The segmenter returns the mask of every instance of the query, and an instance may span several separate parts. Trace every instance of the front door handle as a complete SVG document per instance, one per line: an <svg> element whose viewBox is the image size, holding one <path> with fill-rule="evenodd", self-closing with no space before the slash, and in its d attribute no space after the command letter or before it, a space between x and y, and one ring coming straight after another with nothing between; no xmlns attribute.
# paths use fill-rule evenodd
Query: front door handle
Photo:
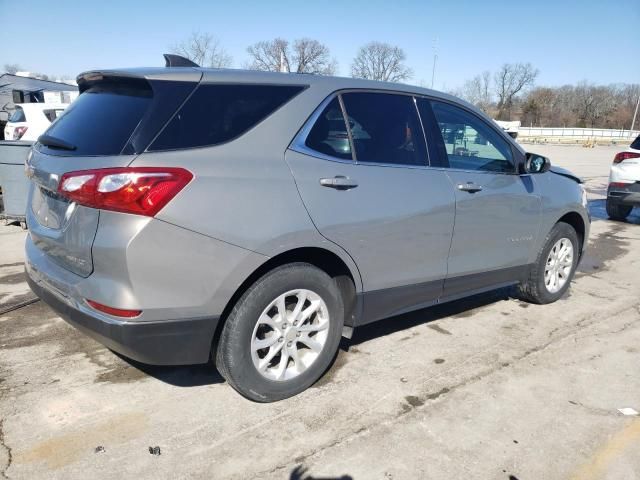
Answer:
<svg viewBox="0 0 640 480"><path fill-rule="evenodd" d="M323 186L340 190L346 190L358 187L357 181L348 177L342 176L336 176L332 178L321 178L319 183Z"/></svg>
<svg viewBox="0 0 640 480"><path fill-rule="evenodd" d="M482 186L475 184L472 182L468 182L464 184L458 184L457 186L458 190L467 192L471 193L475 193L481 191L482 191Z"/></svg>

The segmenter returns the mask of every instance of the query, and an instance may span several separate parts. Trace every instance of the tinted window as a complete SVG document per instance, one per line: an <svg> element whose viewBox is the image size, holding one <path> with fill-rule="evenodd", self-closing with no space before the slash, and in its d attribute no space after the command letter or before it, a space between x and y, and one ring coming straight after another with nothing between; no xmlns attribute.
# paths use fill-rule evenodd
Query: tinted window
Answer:
<svg viewBox="0 0 640 480"><path fill-rule="evenodd" d="M9 119L8 122L26 122L26 115L25 117L24 110L20 107L16 107L15 111L13 113Z"/></svg>
<svg viewBox="0 0 640 480"><path fill-rule="evenodd" d="M152 100L152 93L150 88L130 88L123 85L104 84L90 88L81 94L49 128L46 132L47 135L60 139L77 147L73 150L56 151L50 148L46 150L50 153L93 156L98 155L118 155L137 126Z"/></svg>
<svg viewBox="0 0 640 480"><path fill-rule="evenodd" d="M427 158L424 137L412 96L362 92L364 93L347 93L342 95L351 131L357 162L368 162L411 165L427 165Z"/></svg>
<svg viewBox="0 0 640 480"><path fill-rule="evenodd" d="M631 147L631 148L635 149L640 150L640 136L639 136L632 142Z"/></svg>
<svg viewBox="0 0 640 480"><path fill-rule="evenodd" d="M338 99L334 98L324 110L315 123L308 135L305 143L307 147L324 154L344 159L352 159L351 149L347 129Z"/></svg>
<svg viewBox="0 0 640 480"><path fill-rule="evenodd" d="M432 106L444 144L450 168L502 172L514 172L514 166L512 150L508 142L500 136L497 132L478 117L462 109L449 104L433 101Z"/></svg>
<svg viewBox="0 0 640 480"><path fill-rule="evenodd" d="M238 137L263 120L304 88L300 86L250 85L222 85L210 84L199 86L154 142L149 149L154 151L217 145Z"/></svg>
<svg viewBox="0 0 640 480"><path fill-rule="evenodd" d="M43 110L43 112L44 116L50 121L48 122L53 122L57 117L61 116L64 111L65 110L59 109L47 109Z"/></svg>

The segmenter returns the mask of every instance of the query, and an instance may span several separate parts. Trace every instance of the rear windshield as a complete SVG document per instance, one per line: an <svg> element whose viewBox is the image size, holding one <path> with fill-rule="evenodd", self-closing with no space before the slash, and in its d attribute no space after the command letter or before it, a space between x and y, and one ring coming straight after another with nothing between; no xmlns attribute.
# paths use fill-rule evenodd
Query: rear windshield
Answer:
<svg viewBox="0 0 640 480"><path fill-rule="evenodd" d="M206 84L198 87L194 93L173 118L150 147L149 151L169 150L217 145L238 137L256 125L306 87L300 86L261 85L237 85Z"/></svg>
<svg viewBox="0 0 640 480"><path fill-rule="evenodd" d="M105 84L92 87L81 94L50 127L45 134L54 137L75 146L75 150L65 150L57 153L65 154L93 156L112 155L119 155L152 101L152 92L150 88L133 88L122 85L113 85Z"/></svg>
<svg viewBox="0 0 640 480"><path fill-rule="evenodd" d="M640 150L640 136L639 136L632 142L631 147L631 148L635 149Z"/></svg>
<svg viewBox="0 0 640 480"><path fill-rule="evenodd" d="M24 111L21 107L16 107L15 111L13 113L9 119L10 120L7 121L16 123L19 122L26 122L26 117Z"/></svg>

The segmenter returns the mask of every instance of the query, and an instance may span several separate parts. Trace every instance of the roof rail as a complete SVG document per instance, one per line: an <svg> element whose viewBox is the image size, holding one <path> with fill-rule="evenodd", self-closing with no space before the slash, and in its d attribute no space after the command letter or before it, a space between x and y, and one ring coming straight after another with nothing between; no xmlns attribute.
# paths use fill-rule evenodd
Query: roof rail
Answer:
<svg viewBox="0 0 640 480"><path fill-rule="evenodd" d="M182 56L174 54L163 54L165 61L165 67L200 67L196 63Z"/></svg>

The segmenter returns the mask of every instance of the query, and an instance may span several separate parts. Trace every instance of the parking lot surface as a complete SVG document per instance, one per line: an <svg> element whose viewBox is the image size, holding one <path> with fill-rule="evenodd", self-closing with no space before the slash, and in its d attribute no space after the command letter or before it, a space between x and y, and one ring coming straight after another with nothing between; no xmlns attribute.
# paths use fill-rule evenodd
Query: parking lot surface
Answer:
<svg viewBox="0 0 640 480"><path fill-rule="evenodd" d="M620 414L618 408L640 409L640 219L637 209L625 224L607 220L604 207L608 170L617 147L593 148L527 145L526 149L551 157L552 163L569 168L586 179L593 222L588 251L566 297L547 306L530 305L513 298L511 290L501 290L390 319L357 330L352 341L345 341L333 367L315 386L293 399L266 405L246 401L231 389L211 366L149 367L123 359L60 320L43 302L35 301L24 281L22 245L25 234L18 226L0 226L0 374L0 477L15 479L52 478L223 478L462 479L640 479L640 417Z"/></svg>

